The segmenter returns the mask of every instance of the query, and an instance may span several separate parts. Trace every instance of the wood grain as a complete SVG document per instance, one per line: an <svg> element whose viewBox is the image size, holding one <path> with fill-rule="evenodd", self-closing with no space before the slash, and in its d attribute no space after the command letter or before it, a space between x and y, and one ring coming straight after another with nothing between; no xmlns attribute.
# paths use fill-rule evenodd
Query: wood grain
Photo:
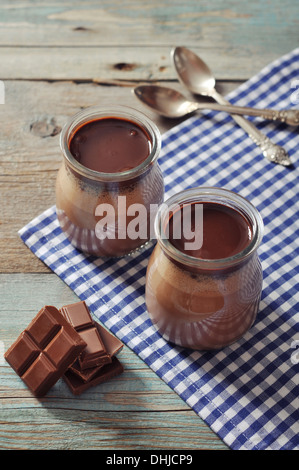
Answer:
<svg viewBox="0 0 299 470"><path fill-rule="evenodd" d="M154 80L175 80L175 74L170 59L171 46L159 47L143 47L137 46L124 50L119 47L65 47L0 47L0 60L1 66L0 79L5 80L14 79L23 80L75 80L79 81L90 80L100 83L115 82L115 80L141 80L145 81ZM207 62L217 80L245 80L257 73L269 63L283 54L269 52L266 59L253 51L240 53L227 46L223 49L211 51L201 47L193 47L187 44L190 48ZM282 51L286 54L290 49Z"/></svg>
<svg viewBox="0 0 299 470"><path fill-rule="evenodd" d="M294 13L295 0L274 0L269 4L255 0L249 3L231 1L224 3L220 0L212 0L207 3L190 0L182 2L173 0L145 2L107 1L90 1L82 3L77 0L60 2L24 2L15 4L7 1L0 4L0 42L1 78L6 79L15 78L72 79L96 78L102 80L118 78L131 79L174 79L174 72L169 61L169 49L177 44L192 48L206 59L218 79L247 79L265 65L298 45L298 30L297 17Z"/></svg>
<svg viewBox="0 0 299 470"><path fill-rule="evenodd" d="M108 382L88 390L79 397L74 397L61 378L43 399L34 398L18 376L0 356L0 449L143 449L172 449L174 441L182 449L209 449L212 443L215 449L226 449L225 445L186 404L137 356L125 346L118 356L124 367L124 373ZM16 274L6 275L0 274L0 336L4 352L29 323L43 305L47 304L61 306L78 300L77 296L54 274Z"/></svg>
<svg viewBox="0 0 299 470"><path fill-rule="evenodd" d="M79 409L75 410L70 410L67 403L65 409L49 410L44 404L38 409L38 413L30 413L30 408L22 406L14 415L8 410L1 411L0 449L35 450L117 450L169 450L174 449L211 450L227 450L220 440L216 441L213 432L206 427L201 426L198 420L194 420L188 411L178 412L155 412L149 413L135 412L131 413L118 411L114 412L102 412L95 410L83 411Z"/></svg>

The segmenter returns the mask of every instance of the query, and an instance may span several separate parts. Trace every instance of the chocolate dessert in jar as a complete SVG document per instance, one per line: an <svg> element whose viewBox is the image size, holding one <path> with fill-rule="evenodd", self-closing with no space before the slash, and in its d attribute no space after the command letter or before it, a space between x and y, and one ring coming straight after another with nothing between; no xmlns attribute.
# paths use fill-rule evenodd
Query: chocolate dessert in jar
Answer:
<svg viewBox="0 0 299 470"><path fill-rule="evenodd" d="M60 144L63 156L63 163L58 173L56 185L56 204L58 220L63 231L72 244L79 250L88 254L101 257L120 257L133 252L150 240L150 221L164 197L164 183L158 160L161 147L161 136L157 127L146 115L132 108L123 106L112 106L106 107L94 106L79 112L67 122L61 133Z"/></svg>
<svg viewBox="0 0 299 470"><path fill-rule="evenodd" d="M236 193L220 188L200 187L184 191L172 197L160 207L155 220L155 231L157 242L148 264L146 276L146 306L153 323L164 338L180 346L201 350L220 349L234 342L243 336L254 322L258 312L262 288L262 270L257 251L262 239L263 231L263 221L257 209L248 201Z"/></svg>

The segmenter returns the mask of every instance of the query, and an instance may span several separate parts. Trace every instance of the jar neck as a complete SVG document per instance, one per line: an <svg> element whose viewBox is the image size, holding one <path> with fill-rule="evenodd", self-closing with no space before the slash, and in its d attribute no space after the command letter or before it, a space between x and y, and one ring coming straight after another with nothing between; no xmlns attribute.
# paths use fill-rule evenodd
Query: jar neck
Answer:
<svg viewBox="0 0 299 470"><path fill-rule="evenodd" d="M184 191L172 197L160 206L155 221L155 232L158 243L163 252L173 263L182 268L191 272L225 272L237 269L250 260L256 253L262 239L263 233L263 222L258 210L251 203L241 196L231 191L225 189L212 187L199 187ZM183 205L192 203L214 203L224 205L238 212L247 220L251 227L252 234L251 239L246 247L241 251L227 258L215 259L204 259L191 256L175 247L169 239L168 228L170 215Z"/></svg>
<svg viewBox="0 0 299 470"><path fill-rule="evenodd" d="M69 170L78 177L87 182L118 183L132 182L137 180L149 171L159 156L161 148L161 136L158 128L146 115L132 108L124 106L116 106L102 107L94 106L79 112L68 121L63 128L60 137L60 147L66 164ZM110 173L99 172L91 169L84 166L76 160L70 151L70 141L78 129L89 122L101 119L113 117L128 120L138 125L145 133L149 137L151 148L148 157L140 164L132 169L120 172Z"/></svg>

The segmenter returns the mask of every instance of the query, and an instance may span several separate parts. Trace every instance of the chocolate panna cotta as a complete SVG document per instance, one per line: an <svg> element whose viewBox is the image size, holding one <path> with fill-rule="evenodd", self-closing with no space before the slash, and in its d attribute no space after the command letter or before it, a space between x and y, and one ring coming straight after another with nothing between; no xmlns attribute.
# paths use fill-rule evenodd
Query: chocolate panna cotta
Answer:
<svg viewBox="0 0 299 470"><path fill-rule="evenodd" d="M262 238L263 222L256 208L246 200L237 194L220 188L192 188L171 197L166 203L168 211L161 207L158 212L155 227L157 243L152 253L147 267L145 297L147 309L150 317L160 334L167 340L180 346L198 350L221 349L241 338L252 325L258 312L262 289L262 270L257 251ZM200 243L192 245L197 239Z"/></svg>
<svg viewBox="0 0 299 470"><path fill-rule="evenodd" d="M169 240L175 248L188 255L199 259L214 260L228 258L237 254L244 250L250 244L252 237L252 228L248 220L241 214L230 207L218 203L208 202L203 203L194 203L180 207L180 217L172 215L168 222L169 236ZM184 231L185 225L190 223L190 234L202 231L202 243L200 247L196 249L187 249L188 244L195 240L195 236L187 239L184 235ZM202 212L202 219L198 227L196 226L195 213L200 204ZM179 233L179 237L175 236Z"/></svg>
<svg viewBox="0 0 299 470"><path fill-rule="evenodd" d="M151 148L151 144L149 136L138 126L133 122L123 119L108 117L89 122L77 129L69 144L70 151L79 163L88 168L98 172L109 173L113 173L122 172L133 169L140 165L150 154Z"/></svg>
<svg viewBox="0 0 299 470"><path fill-rule="evenodd" d="M57 216L62 230L71 243L79 250L87 254L105 258L121 257L133 252L148 242L150 238L150 225L152 216L151 205L158 206L164 201L164 185L163 178L158 162L161 146L161 138L158 128L142 113L131 108L120 106L112 106L106 109L101 107L87 108L73 117L64 127L61 134L60 144L64 159L63 164L58 173L56 185L56 200ZM140 223L134 221L138 216L137 204L144 209ZM130 233L133 226L134 236Z"/></svg>

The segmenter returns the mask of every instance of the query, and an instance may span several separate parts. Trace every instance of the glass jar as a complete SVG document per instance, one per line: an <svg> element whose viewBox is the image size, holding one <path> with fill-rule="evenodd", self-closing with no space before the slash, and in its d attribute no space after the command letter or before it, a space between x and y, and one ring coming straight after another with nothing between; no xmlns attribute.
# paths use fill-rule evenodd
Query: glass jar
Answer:
<svg viewBox="0 0 299 470"><path fill-rule="evenodd" d="M148 312L153 323L164 338L180 346L199 350L220 349L242 337L254 322L258 311L262 288L262 270L257 251L262 239L263 229L263 221L257 209L248 201L236 193L220 188L200 187L184 191L172 197L160 207L155 220L155 231L157 242L149 261L146 276L146 304ZM186 254L175 247L169 240L166 228L169 221L169 212L173 206L196 202L221 204L232 209L242 215L250 225L252 236L246 248L230 257L219 259L202 259Z"/></svg>
<svg viewBox="0 0 299 470"><path fill-rule="evenodd" d="M150 239L150 220L153 216L150 208L160 205L164 197L164 186L162 174L157 160L161 149L161 137L157 126L153 123L142 113L134 109L123 106L112 106L106 107L94 106L79 112L66 123L61 133L60 145L63 156L63 163L58 173L56 185L56 205L58 219L62 230L73 245L78 249L88 254L100 257L119 257L129 254L144 245ZM132 169L114 173L103 173L83 166L70 152L70 143L77 130L86 124L104 118L114 118L128 121L139 127L148 137L150 144L149 156L140 164ZM129 207L136 207L141 204L144 210L142 222L145 226L135 236L127 233L128 224L135 219L132 211L128 212ZM99 224L106 217L106 226Z"/></svg>

